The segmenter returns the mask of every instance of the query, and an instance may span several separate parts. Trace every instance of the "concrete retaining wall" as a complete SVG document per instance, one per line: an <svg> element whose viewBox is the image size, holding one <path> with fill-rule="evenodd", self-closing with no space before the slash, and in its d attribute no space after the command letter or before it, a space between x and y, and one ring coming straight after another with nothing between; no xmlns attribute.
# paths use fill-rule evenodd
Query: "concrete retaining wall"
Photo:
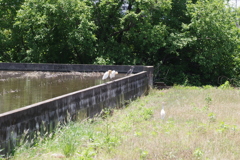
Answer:
<svg viewBox="0 0 240 160"><path fill-rule="evenodd" d="M10 153L13 148L18 145L20 139L27 138L32 139L36 137L37 133L50 133L59 123L63 123L67 121L68 117L70 117L74 120L79 117L82 118L91 117L100 112L105 107L109 108L120 107L127 101L132 100L148 92L149 88L152 84L152 79L153 67L135 66L135 72L140 71L138 73L112 81L85 89L74 92L54 98L31 105L25 107L1 114L0 115L0 148L5 149L1 152L4 154ZM113 69L123 73L127 71L130 67L128 66L110 66L88 65L72 65L40 64L28 64L6 63L0 63L0 70L18 70L25 71L29 70L46 71L79 71L83 72L100 71L105 71L109 69Z"/></svg>

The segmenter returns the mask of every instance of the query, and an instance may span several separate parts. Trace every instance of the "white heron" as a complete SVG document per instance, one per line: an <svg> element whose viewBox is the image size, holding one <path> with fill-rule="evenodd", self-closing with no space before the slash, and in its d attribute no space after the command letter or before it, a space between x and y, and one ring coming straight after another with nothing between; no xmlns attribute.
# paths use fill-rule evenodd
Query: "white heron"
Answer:
<svg viewBox="0 0 240 160"><path fill-rule="evenodd" d="M109 75L110 75L112 71L110 70L109 70L105 72L102 78L102 80L103 80L107 79Z"/></svg>
<svg viewBox="0 0 240 160"><path fill-rule="evenodd" d="M131 66L131 67L128 71L126 75L127 76L132 74L134 67L135 66Z"/></svg>
<svg viewBox="0 0 240 160"><path fill-rule="evenodd" d="M162 108L160 114L162 120L164 120L165 116L165 114L166 114L164 109L164 105L162 105Z"/></svg>
<svg viewBox="0 0 240 160"><path fill-rule="evenodd" d="M118 75L118 72L114 70L112 72L111 70L110 77L109 75L110 79L114 78L117 73Z"/></svg>

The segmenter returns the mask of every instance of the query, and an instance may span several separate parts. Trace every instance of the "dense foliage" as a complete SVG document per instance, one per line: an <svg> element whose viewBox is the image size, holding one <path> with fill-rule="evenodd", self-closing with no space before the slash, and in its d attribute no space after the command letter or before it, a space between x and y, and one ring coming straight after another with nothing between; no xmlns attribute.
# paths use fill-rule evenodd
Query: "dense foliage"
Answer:
<svg viewBox="0 0 240 160"><path fill-rule="evenodd" d="M16 1L0 0L0 61L5 62L65 63L106 64L116 64L155 65L155 80L160 81L164 81L169 84L181 84L192 85L217 84L219 77L224 76L230 79L239 77L240 56L239 51L240 47L239 40L239 29L237 24L238 12L233 8L229 6L226 0L20 0Z"/></svg>

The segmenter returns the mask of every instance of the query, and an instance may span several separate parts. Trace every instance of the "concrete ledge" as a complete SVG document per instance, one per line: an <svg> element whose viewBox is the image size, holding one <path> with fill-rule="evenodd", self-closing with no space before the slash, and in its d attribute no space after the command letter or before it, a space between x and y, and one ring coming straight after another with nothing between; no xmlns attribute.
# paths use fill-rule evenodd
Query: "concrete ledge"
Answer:
<svg viewBox="0 0 240 160"><path fill-rule="evenodd" d="M39 63L0 63L0 70L4 70L21 71L50 71L59 72L57 71L64 72L74 71L85 72L104 72L108 70L110 70L114 68L116 70L120 73L125 73L129 70L130 66L126 65L101 65L81 64L59 64ZM135 73L140 72L146 70L146 68L154 68L151 66L148 67L144 66L135 66L133 73Z"/></svg>
<svg viewBox="0 0 240 160"><path fill-rule="evenodd" d="M98 113L104 108L122 107L127 101L132 100L140 96L148 93L149 88L152 84L152 79L153 67L137 66L135 72L140 71L138 73L99 85L67 94L31 105L18 109L1 114L0 115L0 148L4 149L1 154L9 154L15 147L19 145L19 139L31 139L36 138L37 132L42 133L49 133L54 130L58 124L65 123L69 117L73 120L89 117L91 117ZM130 67L128 66L110 66L90 65L46 64L29 64L7 63L0 63L0 70L17 70L25 71L29 70L46 71L70 71L92 72L90 71L98 72L105 71L109 69L113 69L123 73L127 71Z"/></svg>

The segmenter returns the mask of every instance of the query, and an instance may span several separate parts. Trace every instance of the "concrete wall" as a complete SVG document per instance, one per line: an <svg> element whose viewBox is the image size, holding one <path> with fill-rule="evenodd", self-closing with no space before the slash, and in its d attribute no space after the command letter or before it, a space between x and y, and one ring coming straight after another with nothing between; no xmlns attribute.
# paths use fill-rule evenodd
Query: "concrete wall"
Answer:
<svg viewBox="0 0 240 160"><path fill-rule="evenodd" d="M12 152L10 151L19 144L19 139L31 139L36 137L37 133L49 133L60 123L66 122L69 116L74 119L81 118L91 117L100 112L103 108L108 107L108 108L121 107L127 101L132 100L148 92L149 88L152 84L152 79L153 67L135 66L135 72L140 72L135 74L92 87L74 92L54 98L31 105L25 107L1 114L0 115L0 148L5 149L1 152L5 154ZM94 71L96 72L105 71L109 69L113 69L123 73L127 71L130 67L128 66L110 66L88 65L69 65L59 64L61 65L53 64L29 64L7 63L0 63L0 70L18 70L25 71L29 70L46 71L74 71L89 72Z"/></svg>

